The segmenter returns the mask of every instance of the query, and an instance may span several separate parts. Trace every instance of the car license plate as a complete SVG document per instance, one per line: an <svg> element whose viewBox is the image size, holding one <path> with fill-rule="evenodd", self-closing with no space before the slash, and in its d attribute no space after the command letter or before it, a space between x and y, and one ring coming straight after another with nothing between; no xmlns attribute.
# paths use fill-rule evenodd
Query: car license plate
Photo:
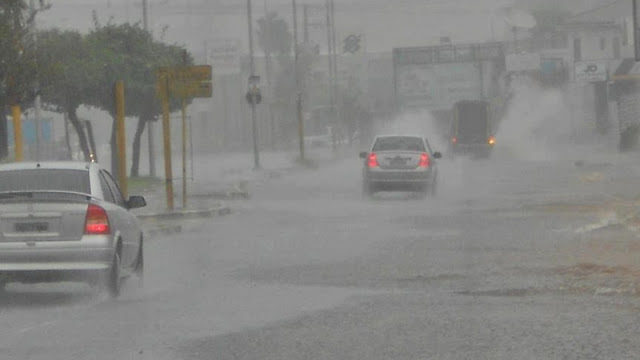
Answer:
<svg viewBox="0 0 640 360"><path fill-rule="evenodd" d="M48 231L49 227L49 224L45 222L32 222L28 223L16 223L15 226L15 231L18 232L44 232Z"/></svg>
<svg viewBox="0 0 640 360"><path fill-rule="evenodd" d="M406 159L402 158L393 158L392 160L391 158L390 164L393 166L402 166L406 165L407 161Z"/></svg>

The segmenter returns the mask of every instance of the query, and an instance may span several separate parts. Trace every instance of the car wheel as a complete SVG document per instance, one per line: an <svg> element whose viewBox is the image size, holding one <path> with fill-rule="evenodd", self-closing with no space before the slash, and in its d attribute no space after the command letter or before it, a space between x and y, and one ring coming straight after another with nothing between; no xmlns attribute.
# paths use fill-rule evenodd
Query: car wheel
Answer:
<svg viewBox="0 0 640 360"><path fill-rule="evenodd" d="M433 179L435 180L429 185L428 190L431 196L434 197L437 195L437 180Z"/></svg>
<svg viewBox="0 0 640 360"><path fill-rule="evenodd" d="M115 298L120 295L122 281L120 269L121 265L120 255L117 252L114 256L112 264L107 274L106 279L106 289L110 297Z"/></svg>

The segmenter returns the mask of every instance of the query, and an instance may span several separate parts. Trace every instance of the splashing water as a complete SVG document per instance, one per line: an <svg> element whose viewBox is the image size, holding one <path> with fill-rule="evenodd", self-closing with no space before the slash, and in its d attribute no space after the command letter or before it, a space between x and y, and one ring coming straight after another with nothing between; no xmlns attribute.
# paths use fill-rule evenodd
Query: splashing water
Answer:
<svg viewBox="0 0 640 360"><path fill-rule="evenodd" d="M526 83L518 86L505 115L500 124L497 135L498 146L493 150L497 156L514 158L519 160L538 161L546 161L556 158L560 150L570 143L575 132L575 126L572 122L572 116L566 95L561 90L546 90L532 83Z"/></svg>

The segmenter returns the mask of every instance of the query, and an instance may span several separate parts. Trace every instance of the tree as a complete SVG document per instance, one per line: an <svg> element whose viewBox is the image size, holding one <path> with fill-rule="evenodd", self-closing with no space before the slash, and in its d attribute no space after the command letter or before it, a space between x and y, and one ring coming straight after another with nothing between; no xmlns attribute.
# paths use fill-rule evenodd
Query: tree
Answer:
<svg viewBox="0 0 640 360"><path fill-rule="evenodd" d="M6 122L7 105L28 103L33 98L34 92L32 91L37 68L35 62L33 42L29 38L28 28L35 15L35 12L29 13L25 0L2 0L0 4L0 50L0 158L6 158L8 154L8 136ZM41 0L40 9L45 9L44 4Z"/></svg>
<svg viewBox="0 0 640 360"><path fill-rule="evenodd" d="M88 101L87 94L94 88L98 87L94 74L101 70L96 61L92 58L85 41L81 34L75 31L48 30L38 34L38 49L37 53L38 61L41 65L40 80L43 102L55 106L67 115L78 136L80 146L86 161L90 161L90 151L83 125L78 118L77 110L80 105Z"/></svg>
<svg viewBox="0 0 640 360"><path fill-rule="evenodd" d="M101 70L96 76L102 85L89 92L88 103L108 112L115 118L114 98L112 85L118 80L123 80L125 84L125 115L138 117L138 123L134 139L133 158L131 172L131 176L138 176L140 145L140 139L147 121L152 121L161 109L155 94L155 72L158 66L178 65L183 63L184 50L177 46L154 41L151 35L137 24L109 24L102 26L96 22L96 26L86 37L89 50L92 54L92 58L101 62ZM112 167L113 173L117 174L117 156L115 140L115 120L112 126L112 133L110 138ZM193 63L192 57L186 53L186 66ZM171 105L174 109L178 107L178 103L174 101Z"/></svg>
<svg viewBox="0 0 640 360"><path fill-rule="evenodd" d="M293 36L289 30L288 24L284 19L280 18L278 14L274 12L268 12L265 17L263 17L257 20L258 28L257 32L258 44L262 48L265 55L275 54L281 56L290 56L292 47Z"/></svg>
<svg viewBox="0 0 640 360"><path fill-rule="evenodd" d="M265 62L267 101L269 116L270 131L271 135L270 138L272 148L276 143L276 130L274 114L274 107L277 103L284 104L282 100L277 98L276 93L283 92L280 90L273 91L273 74L272 55L274 54L278 57L281 67L284 68L282 63L290 57L293 37L288 28L288 24L274 12L270 12L257 21L258 27L257 35L258 43L265 55Z"/></svg>

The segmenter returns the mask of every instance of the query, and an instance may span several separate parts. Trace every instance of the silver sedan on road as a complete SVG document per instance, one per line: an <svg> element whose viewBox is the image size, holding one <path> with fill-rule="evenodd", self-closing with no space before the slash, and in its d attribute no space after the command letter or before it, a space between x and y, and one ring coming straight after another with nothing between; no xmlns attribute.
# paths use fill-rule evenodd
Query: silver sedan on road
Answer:
<svg viewBox="0 0 640 360"><path fill-rule="evenodd" d="M370 196L379 191L413 191L425 194L429 193L435 196L437 184L437 168L436 159L441 158L441 153L433 151L427 139L421 136L409 135L380 135L375 138L369 152L360 152L360 157L364 159L363 176L363 192L366 196Z"/></svg>
<svg viewBox="0 0 640 360"><path fill-rule="evenodd" d="M143 232L135 215L129 210L145 206L145 199L137 195L124 199L119 187L111 174L94 163L74 162L50 162L46 163L17 163L0 165L0 291L9 282L35 283L68 280L79 280L102 286L114 297L119 295L122 279L133 274L142 277L144 264Z"/></svg>

